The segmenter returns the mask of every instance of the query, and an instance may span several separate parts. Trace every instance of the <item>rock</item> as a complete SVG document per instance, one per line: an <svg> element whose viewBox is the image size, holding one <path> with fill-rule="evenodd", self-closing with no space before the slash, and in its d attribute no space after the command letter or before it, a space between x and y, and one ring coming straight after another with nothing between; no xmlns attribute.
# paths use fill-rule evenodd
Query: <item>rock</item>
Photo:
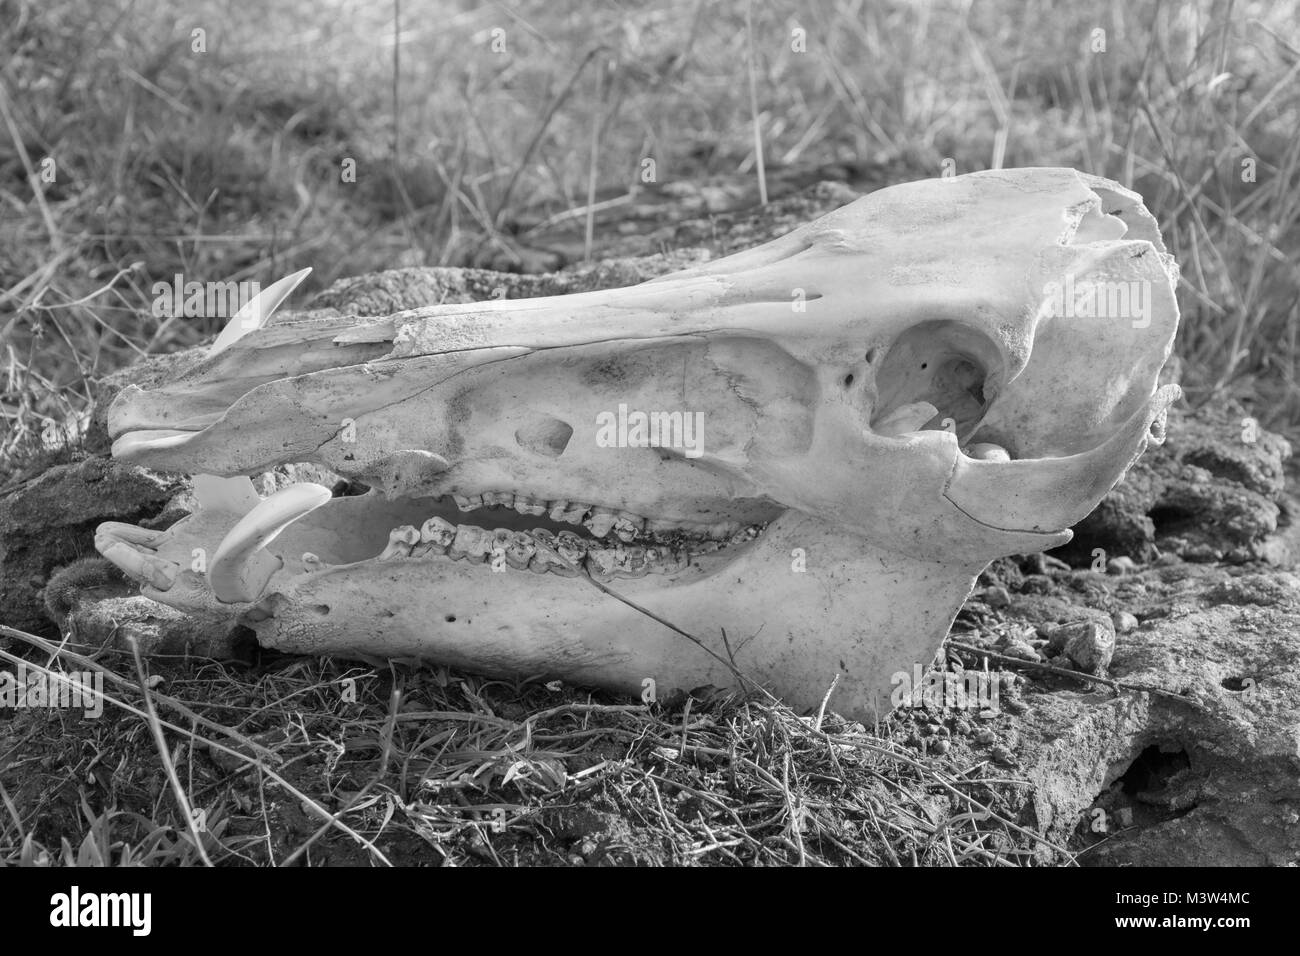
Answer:
<svg viewBox="0 0 1300 956"><path fill-rule="evenodd" d="M1108 617L1091 617L1059 625L1050 632L1047 653L1049 657L1064 656L1069 659L1070 665L1086 672L1099 675L1103 673L1111 658L1115 642L1115 626Z"/></svg>
<svg viewBox="0 0 1300 956"><path fill-rule="evenodd" d="M1065 655L1083 672L1096 675L1104 675L1111 661L1115 646L1115 632L1113 626L1105 626L1095 621L1087 622L1069 638L1064 648Z"/></svg>
<svg viewBox="0 0 1300 956"><path fill-rule="evenodd" d="M4 608L6 624L24 630L49 634L51 630L41 591L55 570L93 553L94 530L100 522L112 520L140 524L157 514L184 485L179 477L160 475L103 458L94 457L50 466L35 477L14 483L0 498L0 607ZM70 602L60 597L66 610Z"/></svg>
<svg viewBox="0 0 1300 956"><path fill-rule="evenodd" d="M1037 662L1041 661L1041 656L1037 650L1029 644L1018 640L1009 643L1002 651L1004 655L1014 658L1031 662Z"/></svg>
<svg viewBox="0 0 1300 956"><path fill-rule="evenodd" d="M1135 615L1126 611L1117 611L1112 614L1112 622L1117 633L1126 633L1135 629L1139 626L1139 622Z"/></svg>
<svg viewBox="0 0 1300 956"><path fill-rule="evenodd" d="M992 608L1006 608L1011 602L1010 595L1005 588L998 586L994 586L985 589L983 596L985 603Z"/></svg>
<svg viewBox="0 0 1300 956"><path fill-rule="evenodd" d="M1088 564L1094 547L1143 562L1151 560L1158 550L1175 552L1189 560L1215 561L1239 546L1256 555L1277 529L1284 492L1284 464L1293 451L1286 439L1257 427L1247 430L1242 423L1249 418L1240 406L1228 403L1218 406L1205 406L1190 414L1176 406L1169 410L1165 444L1151 447L1089 516L1074 527L1075 539L1055 553L1076 565ZM1275 556L1280 552L1276 545L1270 549Z"/></svg>

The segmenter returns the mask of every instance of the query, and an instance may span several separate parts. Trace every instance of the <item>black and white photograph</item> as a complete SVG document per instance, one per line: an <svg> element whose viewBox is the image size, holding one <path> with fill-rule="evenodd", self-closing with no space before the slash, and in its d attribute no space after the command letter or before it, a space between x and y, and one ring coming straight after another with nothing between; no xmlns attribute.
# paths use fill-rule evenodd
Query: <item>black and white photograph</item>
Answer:
<svg viewBox="0 0 1300 956"><path fill-rule="evenodd" d="M1294 0L318 0L0 0L0 864L4 885L47 887L24 916L32 925L147 937L167 906L130 886L186 891L189 870L349 869L448 869L876 868L997 871L968 881L1016 914L1015 871L1052 869L1028 887L1111 939L1144 927L1226 934L1253 925L1245 872L1300 866L1300 245L1300 5ZM1065 888L1091 870L1087 902Z"/></svg>

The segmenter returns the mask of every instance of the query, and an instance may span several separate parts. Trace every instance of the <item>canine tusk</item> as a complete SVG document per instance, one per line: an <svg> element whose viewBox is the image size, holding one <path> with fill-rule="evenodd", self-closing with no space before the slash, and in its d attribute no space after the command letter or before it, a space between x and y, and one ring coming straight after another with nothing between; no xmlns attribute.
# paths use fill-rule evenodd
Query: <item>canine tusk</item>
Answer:
<svg viewBox="0 0 1300 956"><path fill-rule="evenodd" d="M270 578L282 565L281 559L262 550L290 524L329 501L332 496L329 489L310 483L299 483L283 489L263 500L239 521L225 536L210 563L207 576L215 598L224 603L241 603L253 601L260 595Z"/></svg>
<svg viewBox="0 0 1300 956"><path fill-rule="evenodd" d="M261 291L241 308L228 322L209 349L209 357L217 355L249 333L263 327L278 307L312 270L308 267L281 279Z"/></svg>

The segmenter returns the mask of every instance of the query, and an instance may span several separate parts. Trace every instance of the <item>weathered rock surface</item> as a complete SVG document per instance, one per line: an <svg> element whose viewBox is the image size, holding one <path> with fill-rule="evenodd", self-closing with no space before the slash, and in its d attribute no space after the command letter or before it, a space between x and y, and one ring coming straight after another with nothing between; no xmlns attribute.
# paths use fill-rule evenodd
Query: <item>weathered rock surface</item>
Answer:
<svg viewBox="0 0 1300 956"><path fill-rule="evenodd" d="M53 571L93 553L94 528L105 519L137 523L153 518L182 487L182 479L158 475L99 456L75 462L55 465L0 496L0 601L4 623L25 630L48 630L50 624L43 603L43 591Z"/></svg>
<svg viewBox="0 0 1300 956"><path fill-rule="evenodd" d="M1266 567L1230 568L1175 562L1123 578L1092 572L1057 572L1049 577L1054 595L1014 593L1007 609L996 612L977 598L969 602L956 630L961 641L998 649L993 632L1071 619L1090 625L1115 606L1127 607L1141 624L1117 635L1109 677L1147 690L1111 689L1025 668L1015 704L986 726L984 741L956 739L959 746L970 746L970 757L998 760L993 748L1002 746L1026 782L1009 802L1020 823L1080 853L1080 862L1105 865L1286 865L1300 857L1300 576ZM980 631L962 631L973 620Z"/></svg>
<svg viewBox="0 0 1300 956"><path fill-rule="evenodd" d="M1103 549L1106 558L1126 557L1143 564L1161 553L1171 553L1192 561L1242 561L1259 556L1284 566L1300 556L1275 538L1284 506L1284 466L1293 451L1286 439L1258 427L1242 408L1231 404L1220 407L1204 407L1191 414L1171 410L1165 444L1149 449L1095 511L1075 528L1076 539L1055 553L1076 565L1087 565L1095 558L1094 549Z"/></svg>

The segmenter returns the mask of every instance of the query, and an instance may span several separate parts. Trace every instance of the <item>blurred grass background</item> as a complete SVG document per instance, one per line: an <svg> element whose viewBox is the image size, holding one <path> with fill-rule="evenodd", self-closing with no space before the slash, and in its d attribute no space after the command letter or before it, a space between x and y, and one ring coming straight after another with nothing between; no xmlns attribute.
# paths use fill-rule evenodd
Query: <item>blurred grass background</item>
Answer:
<svg viewBox="0 0 1300 956"><path fill-rule="evenodd" d="M158 318L150 312L154 281L270 281L309 264L316 289L347 275L404 265L463 264L483 236L506 235L520 219L559 215L636 187L642 158L654 157L660 184L717 175L756 176L755 118L767 166L864 159L903 160L917 177L1003 166L1068 165L1119 180L1142 192L1183 267L1180 376L1194 404L1232 393L1270 427L1300 425L1297 356L1300 352L1300 13L1295 2L1113 0L965 2L946 0L666 0L604 3L305 0L0 0L0 457L85 413L91 381L145 354L188 347L217 332L224 319ZM341 182L341 165L356 160L356 183ZM1243 181L1243 161L1254 162L1254 182Z"/></svg>

